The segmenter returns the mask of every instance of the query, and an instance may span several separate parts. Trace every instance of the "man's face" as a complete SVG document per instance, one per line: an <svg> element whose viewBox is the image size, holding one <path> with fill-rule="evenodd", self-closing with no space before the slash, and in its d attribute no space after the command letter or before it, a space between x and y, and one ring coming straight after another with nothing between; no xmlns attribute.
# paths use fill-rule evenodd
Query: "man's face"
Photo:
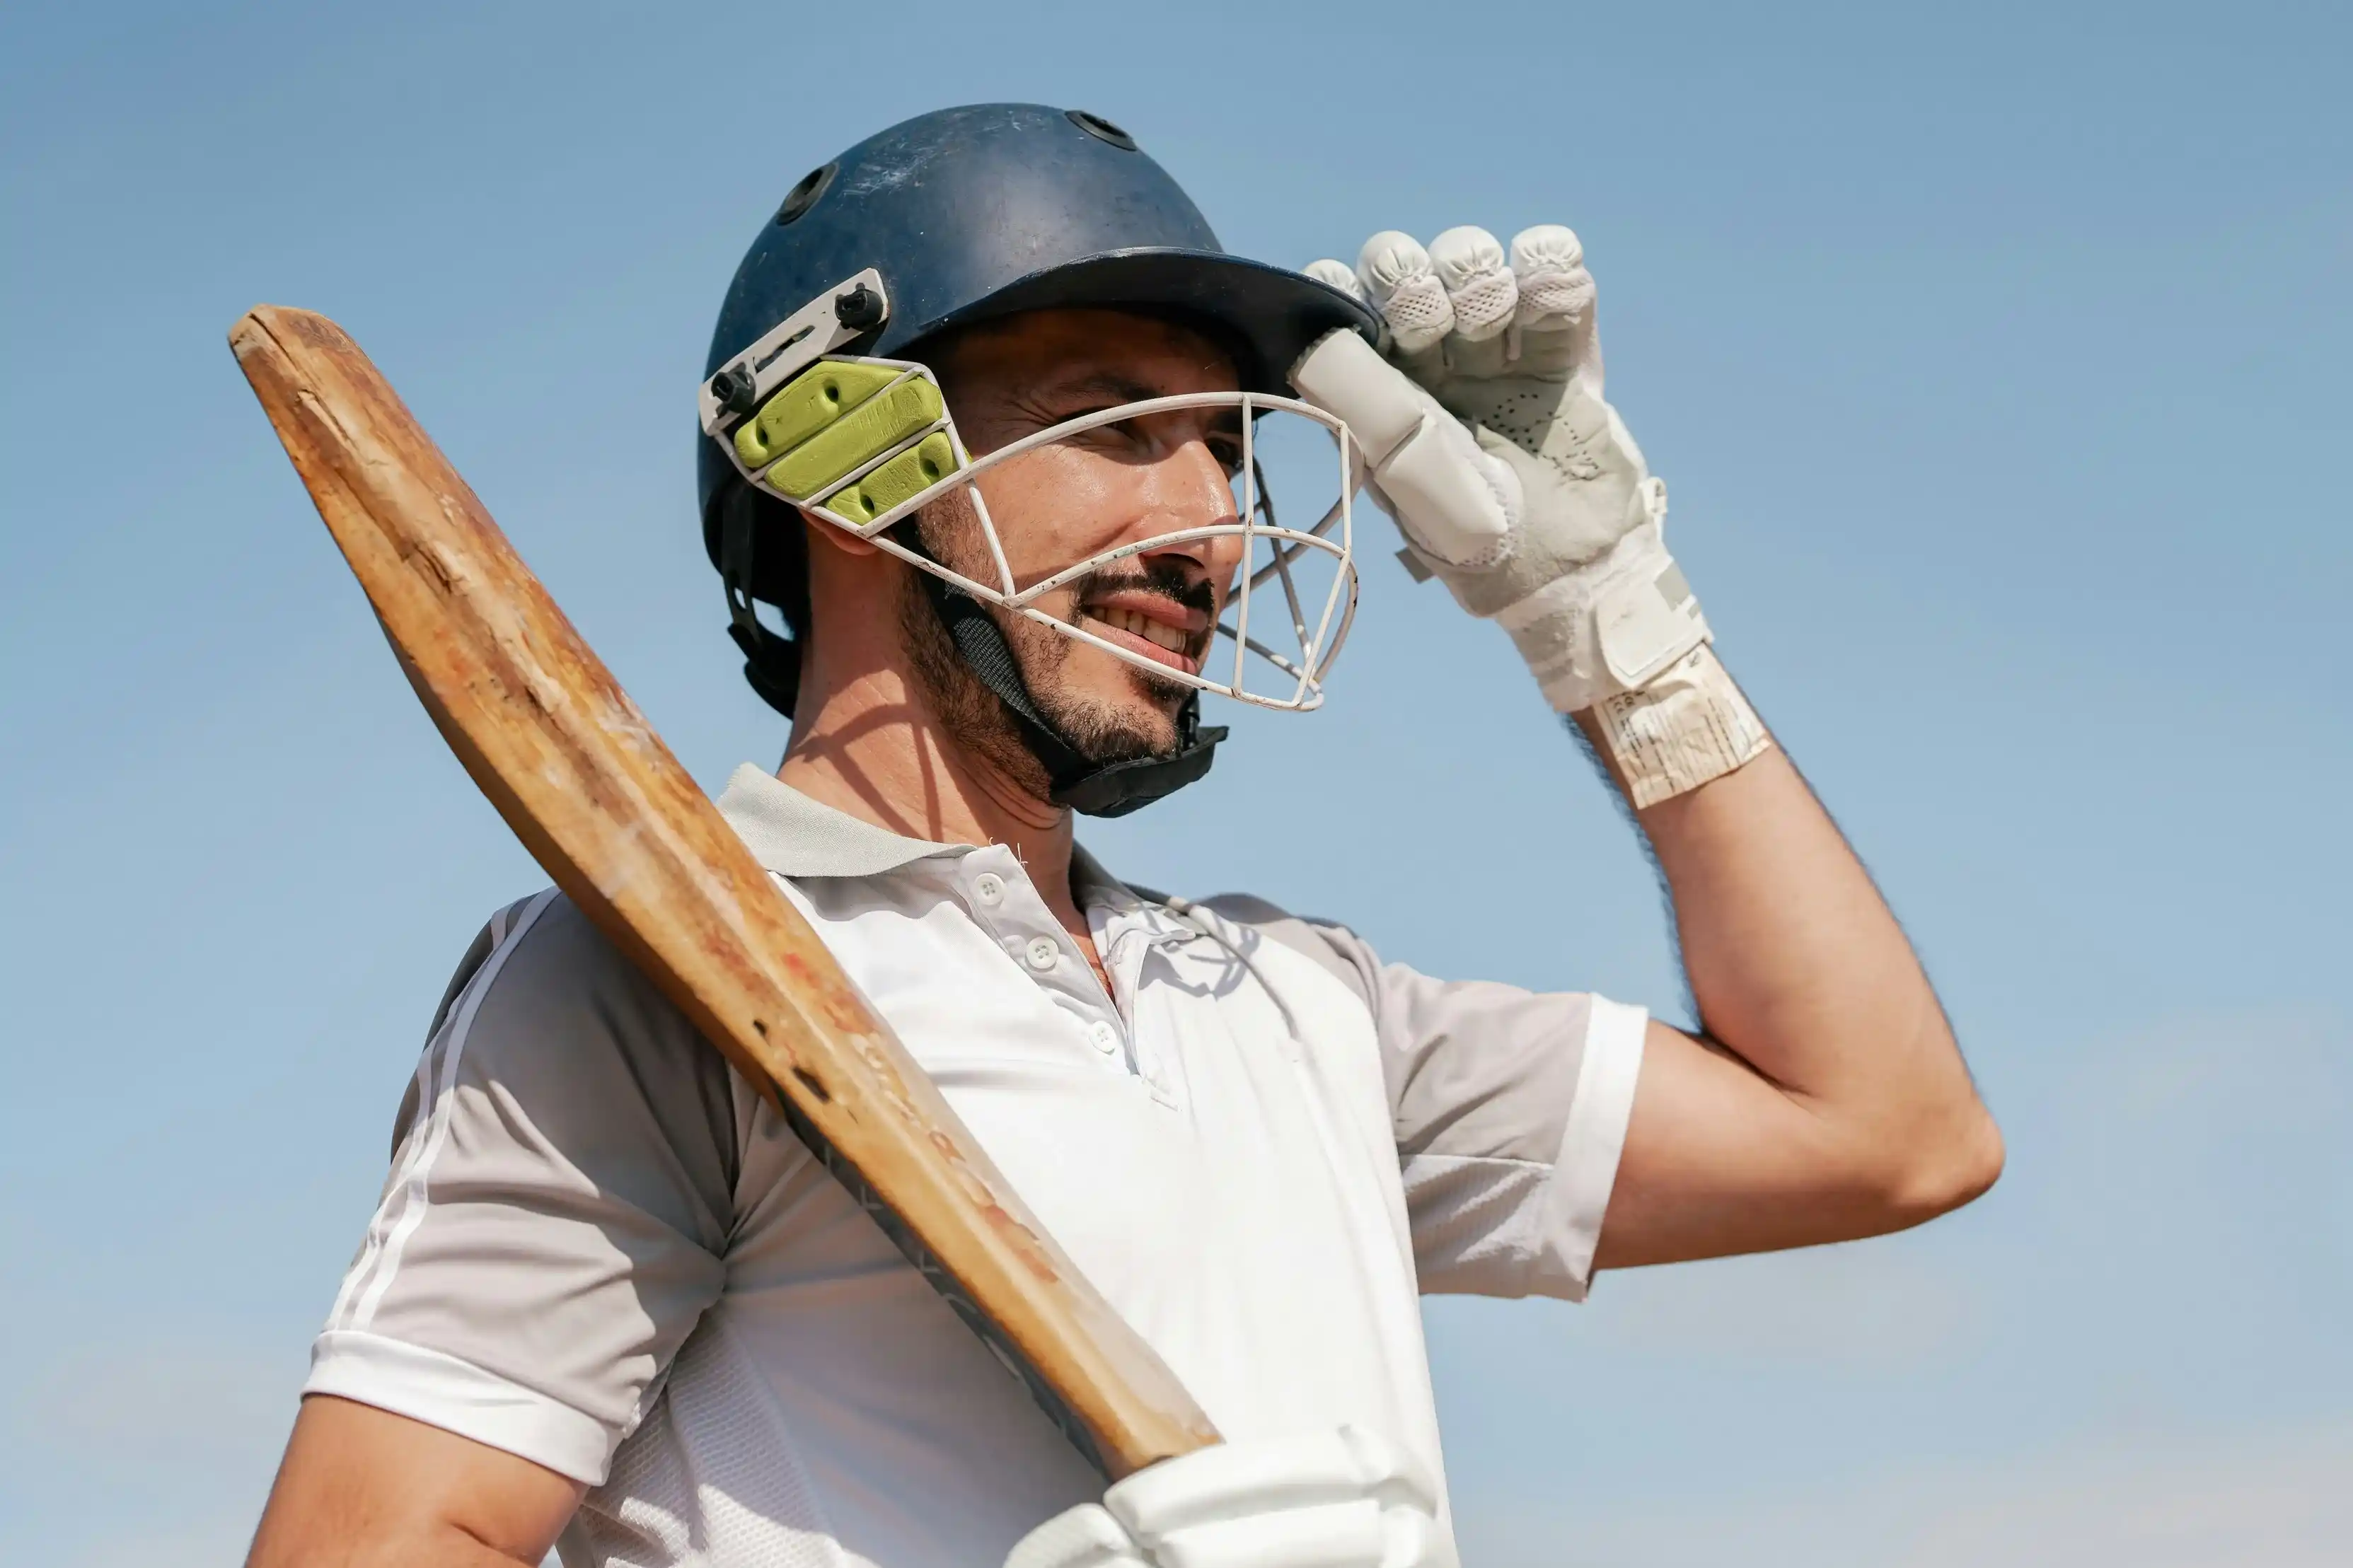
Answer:
<svg viewBox="0 0 2353 1568"><path fill-rule="evenodd" d="M994 466L976 477L1018 588L1026 588L1101 552L1159 535L1239 521L1230 482L1242 453L1239 408L1187 408L1095 427ZM1031 312L958 336L933 363L965 442L976 457L1089 412L1172 395L1239 390L1233 362L1208 338L1174 322L1110 310L1068 310ZM1242 539L1229 535L1154 549L1079 579L1032 602L1039 611L1176 672L1199 674L1242 556ZM1095 761L1172 752L1176 747L1176 715L1191 689L1008 611L994 610L1039 708ZM971 505L960 489L924 509L920 523L927 548L955 571L982 583L999 579ZM996 708L972 700L972 679L944 648L927 603L907 617L921 667L931 683L965 688L935 692L951 720Z"/></svg>

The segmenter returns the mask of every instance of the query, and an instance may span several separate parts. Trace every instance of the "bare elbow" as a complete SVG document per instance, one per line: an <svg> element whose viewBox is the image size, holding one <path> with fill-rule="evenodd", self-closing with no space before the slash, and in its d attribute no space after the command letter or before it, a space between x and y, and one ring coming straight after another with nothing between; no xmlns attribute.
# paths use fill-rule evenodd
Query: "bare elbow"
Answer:
<svg viewBox="0 0 2353 1568"><path fill-rule="evenodd" d="M1888 1184L1887 1195L1895 1229L1915 1226L1968 1205L1989 1191L2001 1174L2006 1157L2003 1137L1990 1112L1971 1093L1965 1103L1938 1118L1936 1126L1907 1141L1907 1152Z"/></svg>
<svg viewBox="0 0 2353 1568"><path fill-rule="evenodd" d="M1987 1194L2002 1174L2006 1157L2003 1135L1968 1073L1956 1040L1939 1015L1932 1037L1914 1042L1915 1049L1888 1053L1907 1063L1907 1070L1890 1073L1880 1081L1880 1110L1870 1118L1874 1132L1876 1186L1887 1229L1910 1228L1957 1209Z"/></svg>

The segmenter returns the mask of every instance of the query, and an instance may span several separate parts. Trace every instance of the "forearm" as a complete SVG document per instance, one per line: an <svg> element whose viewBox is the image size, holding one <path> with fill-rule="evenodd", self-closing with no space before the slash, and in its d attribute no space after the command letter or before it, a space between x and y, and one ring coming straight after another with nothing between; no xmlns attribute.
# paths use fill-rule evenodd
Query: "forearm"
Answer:
<svg viewBox="0 0 2353 1568"><path fill-rule="evenodd" d="M1967 1083L1945 1018L1911 946L1863 868L1784 752L1776 746L1731 773L1636 812L1671 899L1685 974L1705 1033L1786 1090L1803 1099L1836 1100L1894 1076L1942 1092ZM1591 736L1590 715L1577 717Z"/></svg>

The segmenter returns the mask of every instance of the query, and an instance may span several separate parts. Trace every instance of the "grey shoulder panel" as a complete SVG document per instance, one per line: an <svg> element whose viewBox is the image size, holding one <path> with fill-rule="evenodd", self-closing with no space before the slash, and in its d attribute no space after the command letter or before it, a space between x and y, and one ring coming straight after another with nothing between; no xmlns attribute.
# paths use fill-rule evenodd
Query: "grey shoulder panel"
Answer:
<svg viewBox="0 0 2353 1568"><path fill-rule="evenodd" d="M723 1236L741 1163L737 1124L727 1063L651 982L567 898L556 893L522 931L530 899L499 910L470 946L436 1015L428 1041L462 1024L465 1038L457 1081L481 1084L544 1121L556 1152L587 1165L596 1155L621 1153L623 1145L661 1150L671 1178L694 1195L705 1240ZM423 1111L421 1074L404 1104L396 1142ZM512 943L491 975L483 973L492 955Z"/></svg>
<svg viewBox="0 0 2353 1568"><path fill-rule="evenodd" d="M529 900L522 900L502 910L475 935L445 988L427 1032L428 1039L439 1032L456 1004L503 937L504 931Z"/></svg>
<svg viewBox="0 0 2353 1568"><path fill-rule="evenodd" d="M600 1478L612 1446L637 1424L671 1357L724 1287L739 1167L731 1072L684 1017L571 903L551 890L498 915L467 955L413 1080L385 1194L316 1349L311 1386L384 1406L535 1458L578 1479Z"/></svg>

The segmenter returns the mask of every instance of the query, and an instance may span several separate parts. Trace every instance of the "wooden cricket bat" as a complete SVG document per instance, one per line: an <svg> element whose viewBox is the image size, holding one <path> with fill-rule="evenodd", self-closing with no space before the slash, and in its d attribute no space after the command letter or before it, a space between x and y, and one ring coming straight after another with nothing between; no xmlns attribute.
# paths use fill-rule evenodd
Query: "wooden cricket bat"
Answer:
<svg viewBox="0 0 2353 1568"><path fill-rule="evenodd" d="M662 742L365 355L332 321L311 312L261 305L231 328L231 347L329 529L356 574L420 700L470 775L560 888L780 1110L787 1122L1109 1479L1218 1441L1216 1430L1160 1359L1092 1289L1028 1211L929 1079Z"/></svg>

